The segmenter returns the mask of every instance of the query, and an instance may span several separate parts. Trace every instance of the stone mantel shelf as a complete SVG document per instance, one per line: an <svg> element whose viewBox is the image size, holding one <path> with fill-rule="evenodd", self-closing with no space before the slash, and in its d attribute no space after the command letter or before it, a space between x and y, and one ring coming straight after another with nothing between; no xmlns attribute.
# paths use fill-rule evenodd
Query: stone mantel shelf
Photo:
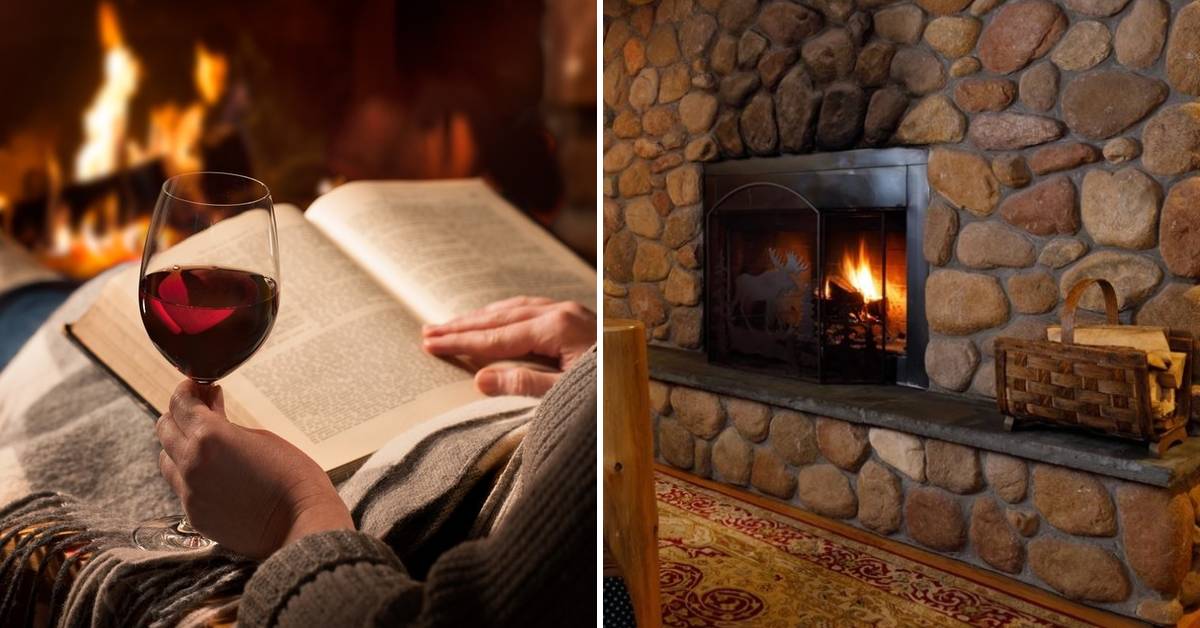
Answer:
<svg viewBox="0 0 1200 628"><path fill-rule="evenodd" d="M994 403L898 386L858 385L822 385L710 364L703 353L653 346L649 350L649 370L652 379L858 423L900 431L1150 485L1172 488L1183 485L1200 473L1200 437L1194 437L1173 448L1161 459L1151 458L1144 444L1096 435L1046 428L1028 428L1012 433L1003 430L1003 417Z"/></svg>

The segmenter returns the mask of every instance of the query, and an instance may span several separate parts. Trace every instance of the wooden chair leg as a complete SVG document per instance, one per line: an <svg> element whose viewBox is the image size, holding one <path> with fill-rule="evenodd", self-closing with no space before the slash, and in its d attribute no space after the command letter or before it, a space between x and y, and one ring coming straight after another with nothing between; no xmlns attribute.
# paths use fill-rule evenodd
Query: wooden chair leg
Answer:
<svg viewBox="0 0 1200 628"><path fill-rule="evenodd" d="M657 535L657 506L654 492L653 441L649 409L647 356L644 325L638 321L607 320L604 327L603 496L605 542L620 568L630 594L639 628L660 628L662 618L659 579Z"/></svg>

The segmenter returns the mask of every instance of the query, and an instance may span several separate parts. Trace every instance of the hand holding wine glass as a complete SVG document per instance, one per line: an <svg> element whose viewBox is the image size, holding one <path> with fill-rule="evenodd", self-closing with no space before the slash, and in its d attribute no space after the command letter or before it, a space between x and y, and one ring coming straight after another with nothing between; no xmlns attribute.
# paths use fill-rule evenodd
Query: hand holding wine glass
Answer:
<svg viewBox="0 0 1200 628"><path fill-rule="evenodd" d="M273 205L268 188L259 181L238 174L201 172L175 176L164 182L151 222L142 259L138 294L141 317L149 337L162 355L194 383L197 395L210 401L217 396L210 386L240 366L262 346L271 331L279 305L279 273L278 246ZM143 524L133 533L136 544L147 549L203 548L212 544L181 517L168 517Z"/></svg>

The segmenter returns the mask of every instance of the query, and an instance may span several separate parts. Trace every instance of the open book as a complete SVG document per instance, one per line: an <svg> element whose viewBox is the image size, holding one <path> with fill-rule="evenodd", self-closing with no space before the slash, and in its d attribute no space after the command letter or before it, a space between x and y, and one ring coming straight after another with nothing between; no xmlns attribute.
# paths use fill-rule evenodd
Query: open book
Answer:
<svg viewBox="0 0 1200 628"><path fill-rule="evenodd" d="M421 324L441 322L500 299L523 294L575 301L595 310L596 273L590 266L476 179L432 182L350 182L315 200L305 214L286 203L275 206L280 253L280 308L270 337L257 354L223 380L227 414L234 424L272 430L305 452L336 479L347 475L364 459L401 431L478 399L470 370L427 355L421 349ZM93 306L68 329L78 342L159 413L167 409L171 393L184 377L159 354L144 330L138 309L138 268L131 267L112 277ZM234 218L219 223L175 246L236 250L239 233Z"/></svg>

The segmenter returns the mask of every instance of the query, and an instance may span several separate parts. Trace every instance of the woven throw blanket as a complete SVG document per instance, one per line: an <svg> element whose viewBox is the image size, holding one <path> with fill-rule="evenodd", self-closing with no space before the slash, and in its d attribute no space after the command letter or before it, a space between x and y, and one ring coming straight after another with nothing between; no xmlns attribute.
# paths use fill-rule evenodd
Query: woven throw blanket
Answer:
<svg viewBox="0 0 1200 628"><path fill-rule="evenodd" d="M62 334L63 324L78 317L94 298L105 275L80 288L14 358L0 377L0 547L19 537L18 549L0 562L0 626L22 625L32 618L17 615L17 609L32 609L33 598L18 599L17 591L30 591L22 580L40 579L38 572L25 568L37 553L67 556L51 591L52 624L63 626L165 626L201 624L213 608L200 610L207 601L240 592L258 564L217 547L192 552L150 552L132 546L131 533L139 521L182 511L157 469L158 443L153 432L154 417ZM359 529L396 546L418 551L457 510L469 493L483 488L488 494L471 534L487 534L519 489L512 480L520 460L519 445L536 400L518 397L499 397L476 402L416 426L385 445L339 488ZM16 536L31 527L39 532Z"/></svg>

